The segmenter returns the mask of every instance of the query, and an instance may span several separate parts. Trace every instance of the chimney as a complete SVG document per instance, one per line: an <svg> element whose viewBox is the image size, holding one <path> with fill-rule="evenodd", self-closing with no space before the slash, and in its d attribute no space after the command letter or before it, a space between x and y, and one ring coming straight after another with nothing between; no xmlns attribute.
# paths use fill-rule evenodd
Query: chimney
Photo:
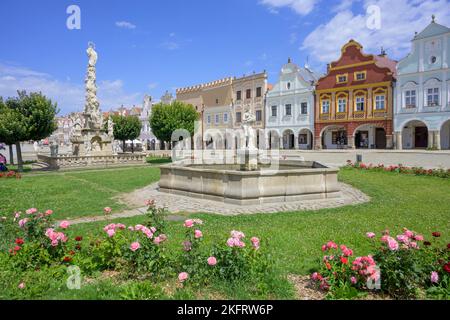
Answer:
<svg viewBox="0 0 450 320"><path fill-rule="evenodd" d="M382 46L380 52L379 56L381 57L385 57L387 55L386 52Z"/></svg>

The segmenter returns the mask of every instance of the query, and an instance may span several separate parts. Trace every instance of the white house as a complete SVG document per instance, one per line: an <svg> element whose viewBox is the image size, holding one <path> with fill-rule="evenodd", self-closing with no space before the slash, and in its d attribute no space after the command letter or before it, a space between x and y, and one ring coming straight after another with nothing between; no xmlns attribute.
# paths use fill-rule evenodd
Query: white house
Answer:
<svg viewBox="0 0 450 320"><path fill-rule="evenodd" d="M282 67L278 81L266 95L266 114L265 121L269 148L298 149L312 149L314 142L314 83L320 76L306 66L302 68L293 63L290 58L287 63Z"/></svg>
<svg viewBox="0 0 450 320"><path fill-rule="evenodd" d="M412 41L412 49L410 54L397 64L397 81L395 91L394 121L395 143L397 149L431 148L438 149L450 149L450 72L449 68L450 60L450 28L436 23L433 15L432 22L421 32L416 34Z"/></svg>

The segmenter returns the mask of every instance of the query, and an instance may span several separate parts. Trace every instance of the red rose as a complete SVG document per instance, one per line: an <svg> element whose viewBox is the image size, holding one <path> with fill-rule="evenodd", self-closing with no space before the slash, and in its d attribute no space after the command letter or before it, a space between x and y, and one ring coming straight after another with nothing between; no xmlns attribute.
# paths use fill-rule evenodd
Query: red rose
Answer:
<svg viewBox="0 0 450 320"><path fill-rule="evenodd" d="M328 270L331 270L332 267L330 263L328 262L326 262L326 266Z"/></svg>
<svg viewBox="0 0 450 320"><path fill-rule="evenodd" d="M81 250L81 245L77 244L75 247L76 250Z"/></svg>
<svg viewBox="0 0 450 320"><path fill-rule="evenodd" d="M17 238L15 241L15 242L17 245L21 245L24 244L24 240L21 238Z"/></svg>
<svg viewBox="0 0 450 320"><path fill-rule="evenodd" d="M450 249L450 243L447 244L447 249Z"/></svg>
<svg viewBox="0 0 450 320"><path fill-rule="evenodd" d="M74 254L75 256L75 251L72 250L68 253L73 256Z"/></svg>
<svg viewBox="0 0 450 320"><path fill-rule="evenodd" d="M446 263L448 264L445 264L443 268L445 272L446 271L448 273L450 273L450 262Z"/></svg>
<svg viewBox="0 0 450 320"><path fill-rule="evenodd" d="M72 261L72 258L68 256L65 256L63 260L64 262L68 262Z"/></svg>
<svg viewBox="0 0 450 320"><path fill-rule="evenodd" d="M348 263L348 259L344 257L341 257L340 259L343 264L347 264Z"/></svg>
<svg viewBox="0 0 450 320"><path fill-rule="evenodd" d="M432 233L433 237L440 237L441 235L441 233L439 232L434 232Z"/></svg>
<svg viewBox="0 0 450 320"><path fill-rule="evenodd" d="M18 251L22 248L19 246L15 246L14 249L14 251Z"/></svg>
<svg viewBox="0 0 450 320"><path fill-rule="evenodd" d="M77 236L76 238L75 236L75 241L79 241L78 242L82 241L83 238L81 236Z"/></svg>
<svg viewBox="0 0 450 320"><path fill-rule="evenodd" d="M428 241L424 241L424 245L426 246L430 246L431 244L432 243Z"/></svg>

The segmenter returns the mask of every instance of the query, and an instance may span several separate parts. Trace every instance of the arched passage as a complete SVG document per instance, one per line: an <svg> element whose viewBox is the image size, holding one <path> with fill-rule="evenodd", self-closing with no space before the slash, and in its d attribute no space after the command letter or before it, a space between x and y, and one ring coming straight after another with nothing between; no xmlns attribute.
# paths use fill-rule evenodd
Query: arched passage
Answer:
<svg viewBox="0 0 450 320"><path fill-rule="evenodd" d="M304 128L300 130L298 134L298 143L299 149L307 150L311 150L313 146L313 135L312 131L306 128Z"/></svg>
<svg viewBox="0 0 450 320"><path fill-rule="evenodd" d="M347 129L345 126L333 125L329 125L322 129L321 136L322 149L340 149L348 147Z"/></svg>
<svg viewBox="0 0 450 320"><path fill-rule="evenodd" d="M387 145L387 141L386 130L383 125L371 124L363 124L355 129L353 135L355 143L355 148L360 149L386 149Z"/></svg>
<svg viewBox="0 0 450 320"><path fill-rule="evenodd" d="M440 131L440 143L441 149L446 150L450 150L450 119L447 119L442 125Z"/></svg>
<svg viewBox="0 0 450 320"><path fill-rule="evenodd" d="M403 149L423 149L428 147L428 130L427 126L423 121L417 120L412 120L404 124L402 128L402 145Z"/></svg>
<svg viewBox="0 0 450 320"><path fill-rule="evenodd" d="M292 150L290 149L295 149L295 136L293 130L289 129L288 129L283 132L283 140L282 138L283 144L283 149L288 150L286 149Z"/></svg>

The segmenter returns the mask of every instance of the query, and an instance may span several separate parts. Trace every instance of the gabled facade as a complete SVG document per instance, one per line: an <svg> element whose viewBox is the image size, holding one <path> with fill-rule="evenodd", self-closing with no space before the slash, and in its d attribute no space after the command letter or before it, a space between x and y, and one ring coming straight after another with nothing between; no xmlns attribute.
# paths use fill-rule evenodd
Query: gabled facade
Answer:
<svg viewBox="0 0 450 320"><path fill-rule="evenodd" d="M314 82L318 80L319 76L307 67L301 68L288 59L288 63L282 67L278 80L271 90L266 94L266 105L265 109L266 119L266 126L268 137L268 148L298 149L312 149L313 144L314 122Z"/></svg>
<svg viewBox="0 0 450 320"><path fill-rule="evenodd" d="M397 68L396 98L394 119L395 133L395 145L397 149L431 148L436 149L450 149L450 72L449 68L450 60L450 28L436 23L433 16L432 22L421 32L415 35L413 39L410 54L399 62Z"/></svg>
<svg viewBox="0 0 450 320"><path fill-rule="evenodd" d="M336 61L329 64L327 74L317 81L315 96L315 149L362 148L375 148L384 149L393 147L393 89L395 78L395 71L396 62L388 58L383 51L380 55L364 54L361 44L351 39L341 50L341 57Z"/></svg>
<svg viewBox="0 0 450 320"><path fill-rule="evenodd" d="M263 129L265 124L264 114L265 96L266 95L268 86L267 81L267 73L265 72L257 73L239 78L234 78L232 82L233 94L233 112L232 116L234 129L238 129L242 128L242 120L245 112L250 111L256 118L256 122L252 125L255 130ZM244 141L236 136L232 148L235 149L239 149ZM261 134L258 134L254 142L257 147L260 147L260 138Z"/></svg>

